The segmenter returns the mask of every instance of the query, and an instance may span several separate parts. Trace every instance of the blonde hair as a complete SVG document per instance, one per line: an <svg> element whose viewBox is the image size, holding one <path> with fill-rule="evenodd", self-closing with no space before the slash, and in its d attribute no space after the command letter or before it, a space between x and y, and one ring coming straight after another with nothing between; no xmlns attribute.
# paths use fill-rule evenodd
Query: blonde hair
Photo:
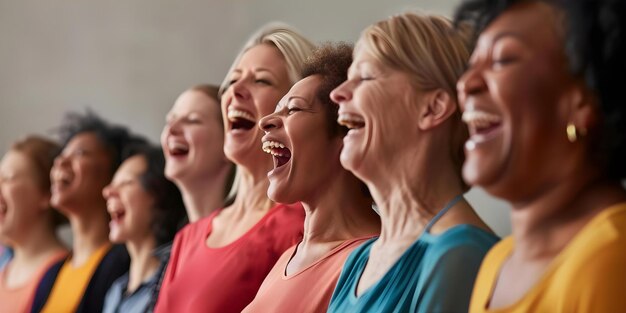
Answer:
<svg viewBox="0 0 626 313"><path fill-rule="evenodd" d="M456 86L457 81L464 72L471 53L471 35L470 28L465 25L460 25L456 28L450 20L442 16L419 14L407 12L373 24L364 30L356 48L364 49L376 59L387 66L406 73L412 78L417 90L426 92L443 89L458 106ZM463 145L468 136L467 129L461 120L461 113L459 108L451 117L453 121L450 142L452 159L458 170L459 178L464 158Z"/></svg>
<svg viewBox="0 0 626 313"><path fill-rule="evenodd" d="M300 74L305 60L311 55L315 45L297 31L290 26L283 23L276 22L267 24L261 28L250 37L238 54L219 88L219 96L221 96L229 86L230 77L232 73L244 54L250 49L261 44L270 44L276 47L286 60L288 74L292 85L302 78Z"/></svg>
<svg viewBox="0 0 626 313"><path fill-rule="evenodd" d="M442 88L451 95L456 97L456 83L465 70L471 52L470 35L466 28L456 29L450 20L442 16L434 15L426 15L407 12L379 22L370 26L363 31L358 46L365 49L381 62L386 65L409 74L414 78L420 90L428 91Z"/></svg>

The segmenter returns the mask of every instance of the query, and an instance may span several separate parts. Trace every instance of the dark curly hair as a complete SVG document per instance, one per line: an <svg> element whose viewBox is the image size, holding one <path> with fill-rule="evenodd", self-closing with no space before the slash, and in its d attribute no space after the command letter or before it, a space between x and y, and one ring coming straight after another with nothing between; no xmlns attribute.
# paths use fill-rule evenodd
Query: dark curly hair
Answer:
<svg viewBox="0 0 626 313"><path fill-rule="evenodd" d="M147 143L136 143L126 147L122 154L123 161L134 156L142 156L147 164L146 169L139 179L143 189L153 197L155 204L153 208L153 219L151 223L152 232L156 239L157 246L165 244L173 240L176 233L186 220L186 213L181 193L175 184L167 179L164 174L165 160L162 149Z"/></svg>
<svg viewBox="0 0 626 313"><path fill-rule="evenodd" d="M337 122L338 105L330 99L330 92L344 82L347 78L347 72L352 62L353 45L341 42L335 44L329 43L325 43L318 47L306 61L301 74L302 78L314 75L320 75L322 82L317 91L316 96L319 101L326 106L326 110L329 134L333 137L339 135L345 135L348 130L346 127L340 126Z"/></svg>
<svg viewBox="0 0 626 313"><path fill-rule="evenodd" d="M575 76L584 79L586 84L596 95L601 113L602 119L597 139L590 148L610 179L622 179L626 177L626 119L626 108L622 91L626 83L626 0L542 0L565 14L565 52L568 59L570 72ZM454 13L457 25L468 22L476 27L476 36L501 14L513 5L520 3L539 0L465 0Z"/></svg>
<svg viewBox="0 0 626 313"><path fill-rule="evenodd" d="M111 171L112 176L122 161L122 154L126 146L136 144L147 143L146 138L131 134L127 128L119 125L111 125L92 111L88 109L85 113L73 112L68 112L64 117L62 124L58 130L63 148L76 136L85 133L94 133L110 154L112 162Z"/></svg>

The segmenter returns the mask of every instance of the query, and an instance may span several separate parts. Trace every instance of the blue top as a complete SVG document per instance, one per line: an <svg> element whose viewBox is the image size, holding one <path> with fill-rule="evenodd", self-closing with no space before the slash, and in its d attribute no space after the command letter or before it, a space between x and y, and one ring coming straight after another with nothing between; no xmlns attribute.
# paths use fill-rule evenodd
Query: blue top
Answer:
<svg viewBox="0 0 626 313"><path fill-rule="evenodd" d="M13 252L11 248L4 246L0 246L0 270L10 261L13 255Z"/></svg>
<svg viewBox="0 0 626 313"><path fill-rule="evenodd" d="M153 275L146 281L141 284L135 291L130 294L126 294L129 280L129 273L127 273L116 280L108 291L105 298L103 313L142 313L147 312L150 310L149 306L153 297L154 297L156 288L164 268L162 264Z"/></svg>
<svg viewBox="0 0 626 313"><path fill-rule="evenodd" d="M127 290L129 279L129 274L128 272L116 280L106 294L103 310L103 313L136 313L153 312L164 274L170 257L172 241L156 248L154 254L162 262L157 270L148 280L144 282L132 293L127 295Z"/></svg>
<svg viewBox="0 0 626 313"><path fill-rule="evenodd" d="M371 247L377 238L371 240L354 250L346 261L331 300L328 312L423 312L432 313L443 312L448 313L467 312L475 278L483 258L489 249L500 239L496 236L472 225L457 225L438 235L431 234L426 230L401 256L385 275L376 283L363 292L360 296L356 297L356 288L369 257Z"/></svg>

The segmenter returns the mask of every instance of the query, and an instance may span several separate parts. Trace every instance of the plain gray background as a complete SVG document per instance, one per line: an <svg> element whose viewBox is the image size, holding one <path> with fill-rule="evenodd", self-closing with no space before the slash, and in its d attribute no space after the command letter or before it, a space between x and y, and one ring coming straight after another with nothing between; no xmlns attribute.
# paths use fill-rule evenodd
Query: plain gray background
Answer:
<svg viewBox="0 0 626 313"><path fill-rule="evenodd" d="M110 121L130 126L133 131L146 135L156 142L163 126L165 115L180 92L197 83L220 83L239 49L254 30L265 23L277 20L291 24L315 42L328 41L355 41L365 26L394 14L410 10L451 15L459 0L293 0L289 1L267 0L143 0L121 1L117 0L85 1L59 0L53 1L15 0L0 0L0 152L4 153L14 139L30 133L50 135L65 111L89 107ZM467 197L491 227L500 235L510 234L509 205L492 198L480 190L473 189Z"/></svg>

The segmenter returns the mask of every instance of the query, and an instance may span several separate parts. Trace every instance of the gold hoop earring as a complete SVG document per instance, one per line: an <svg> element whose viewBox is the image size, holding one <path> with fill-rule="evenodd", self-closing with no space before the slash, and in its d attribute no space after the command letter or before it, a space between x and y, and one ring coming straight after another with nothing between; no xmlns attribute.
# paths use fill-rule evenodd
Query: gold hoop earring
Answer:
<svg viewBox="0 0 626 313"><path fill-rule="evenodd" d="M568 140L572 143L576 142L579 136L584 136L586 132L584 129L577 129L576 125L575 125L571 122L567 124L566 131Z"/></svg>

